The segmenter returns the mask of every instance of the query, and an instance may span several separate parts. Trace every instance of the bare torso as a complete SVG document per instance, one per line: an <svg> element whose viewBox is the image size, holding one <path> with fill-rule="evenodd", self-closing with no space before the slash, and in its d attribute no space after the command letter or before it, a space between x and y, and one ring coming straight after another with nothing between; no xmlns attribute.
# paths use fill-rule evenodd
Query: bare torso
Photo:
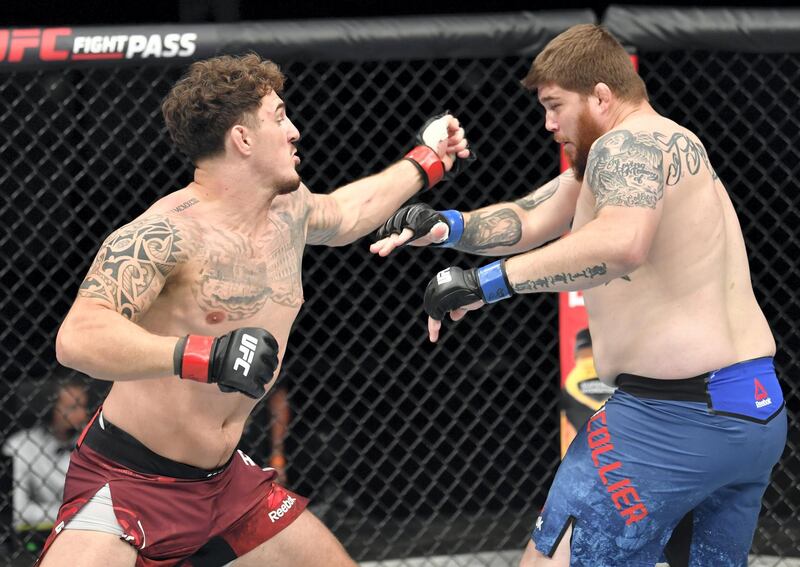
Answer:
<svg viewBox="0 0 800 567"><path fill-rule="evenodd" d="M186 257L169 276L163 289L146 312L135 320L141 327L157 335L180 336L191 334L219 336L239 327L261 327L272 333L280 346L279 360L283 359L290 330L302 304L301 261L306 239L307 189L302 188L293 193L276 197L269 208L268 221L259 226L244 226L215 214L211 205L195 198L186 189L170 194L153 205L141 218L160 217L173 227L164 234L177 234L183 241L178 243ZM223 393L214 385L201 384L172 376L139 380L116 381L104 404L104 416L156 452L170 459L204 468L213 468L227 461L239 442L247 418L258 401L237 393ZM273 384L280 371L280 364L266 390Z"/></svg>
<svg viewBox="0 0 800 567"><path fill-rule="evenodd" d="M664 117L649 115L629 119L618 125L618 129L651 135L663 150L665 179L662 217L645 263L627 276L584 292L592 333L596 367L601 378L611 384L620 372L664 379L676 379L694 376L741 361L775 354L775 343L767 322L754 296L743 238L736 214L725 188L708 162L705 151L695 135ZM577 230L595 217L595 199L585 180L578 201L573 228Z"/></svg>

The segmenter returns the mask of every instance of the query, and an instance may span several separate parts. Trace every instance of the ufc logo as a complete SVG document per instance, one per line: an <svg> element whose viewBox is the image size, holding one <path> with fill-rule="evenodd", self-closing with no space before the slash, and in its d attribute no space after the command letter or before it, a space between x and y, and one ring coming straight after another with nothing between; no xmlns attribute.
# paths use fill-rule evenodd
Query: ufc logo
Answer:
<svg viewBox="0 0 800 567"><path fill-rule="evenodd" d="M257 345L257 339L248 334L243 334L239 348L242 355L236 359L233 368L234 370L238 370L239 368L243 368L243 374L246 378L250 369L250 363L252 362Z"/></svg>
<svg viewBox="0 0 800 567"><path fill-rule="evenodd" d="M59 36L69 36L73 33L71 28L27 28L29 29L0 30L0 61L6 60L6 54L8 62L19 62L24 59L26 49L38 49L39 58L43 61L58 61L68 59L69 51L56 49L56 41Z"/></svg>

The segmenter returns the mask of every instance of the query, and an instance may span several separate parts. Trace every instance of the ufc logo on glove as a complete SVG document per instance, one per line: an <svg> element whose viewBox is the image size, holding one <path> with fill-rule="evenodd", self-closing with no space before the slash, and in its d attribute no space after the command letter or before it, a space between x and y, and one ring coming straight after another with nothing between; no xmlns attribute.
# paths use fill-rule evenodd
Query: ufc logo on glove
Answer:
<svg viewBox="0 0 800 567"><path fill-rule="evenodd" d="M273 375L278 365L279 346L275 338L267 330L254 327L247 327L234 330L219 337L188 335L177 341L174 353L174 372L182 379L187 379L203 383L216 383L222 392L239 392L256 399L264 395L266 385Z"/></svg>
<svg viewBox="0 0 800 567"><path fill-rule="evenodd" d="M243 356L237 358L234 363L233 370L237 370L240 368L244 368L243 373L244 377L248 375L250 368L250 363L252 362L257 344L257 339L248 334L244 334L241 339L241 343L239 349Z"/></svg>

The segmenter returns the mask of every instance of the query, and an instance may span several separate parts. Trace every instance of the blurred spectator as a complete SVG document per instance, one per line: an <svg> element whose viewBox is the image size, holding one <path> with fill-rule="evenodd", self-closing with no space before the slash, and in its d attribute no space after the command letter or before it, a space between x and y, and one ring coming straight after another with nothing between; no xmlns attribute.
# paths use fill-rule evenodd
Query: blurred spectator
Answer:
<svg viewBox="0 0 800 567"><path fill-rule="evenodd" d="M17 533L48 532L52 527L62 499L63 487L71 450L79 433L88 420L88 383L74 372L59 369L55 374L42 388L47 395L47 409L43 422L17 432L8 437L2 448L3 454L11 459L13 472L13 527ZM31 399L21 400L28 410L44 409L29 407L35 404L36 395Z"/></svg>

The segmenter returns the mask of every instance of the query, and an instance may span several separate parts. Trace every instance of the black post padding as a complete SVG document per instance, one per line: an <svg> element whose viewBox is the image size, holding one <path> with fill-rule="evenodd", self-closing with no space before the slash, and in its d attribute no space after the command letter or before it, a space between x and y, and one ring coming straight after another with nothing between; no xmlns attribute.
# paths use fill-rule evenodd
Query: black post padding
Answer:
<svg viewBox="0 0 800 567"><path fill-rule="evenodd" d="M318 20L248 23L219 27L220 38L225 44L220 47L225 51L238 51L240 46L256 50L272 58L299 58L305 60L366 60L492 57L514 55L535 55L554 37L572 25L595 22L596 18L591 10L574 10L506 13L395 17L389 18Z"/></svg>
<svg viewBox="0 0 800 567"><path fill-rule="evenodd" d="M714 8L674 7L668 8L625 6L610 6L606 12L602 22L621 43L634 46L641 51L726 51L752 53L800 53L800 9L756 8Z"/></svg>

